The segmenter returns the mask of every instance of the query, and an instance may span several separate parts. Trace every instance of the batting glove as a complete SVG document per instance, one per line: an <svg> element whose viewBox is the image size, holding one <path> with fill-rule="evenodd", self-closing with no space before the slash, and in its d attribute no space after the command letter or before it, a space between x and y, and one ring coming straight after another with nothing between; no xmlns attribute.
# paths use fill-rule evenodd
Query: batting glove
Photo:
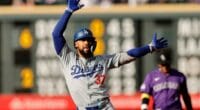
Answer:
<svg viewBox="0 0 200 110"><path fill-rule="evenodd" d="M153 38L150 44L149 43L150 50L151 52L156 51L160 49L168 47L168 41L164 38L163 37L159 39L157 39L157 35L158 34L154 33Z"/></svg>
<svg viewBox="0 0 200 110"><path fill-rule="evenodd" d="M67 0L68 6L68 10L71 12L73 12L83 7L85 5L83 4L79 4L80 0Z"/></svg>

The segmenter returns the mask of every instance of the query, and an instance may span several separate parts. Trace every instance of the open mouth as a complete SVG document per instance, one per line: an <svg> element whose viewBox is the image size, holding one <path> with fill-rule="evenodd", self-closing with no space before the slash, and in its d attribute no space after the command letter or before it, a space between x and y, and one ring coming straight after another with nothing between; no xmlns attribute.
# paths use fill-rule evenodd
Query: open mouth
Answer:
<svg viewBox="0 0 200 110"><path fill-rule="evenodd" d="M86 51L90 50L89 49L89 47L84 47L83 49Z"/></svg>

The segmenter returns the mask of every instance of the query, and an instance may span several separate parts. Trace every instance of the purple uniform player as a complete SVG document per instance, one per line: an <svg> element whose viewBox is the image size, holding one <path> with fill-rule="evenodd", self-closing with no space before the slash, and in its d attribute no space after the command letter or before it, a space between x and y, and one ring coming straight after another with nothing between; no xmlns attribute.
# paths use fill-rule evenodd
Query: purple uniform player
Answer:
<svg viewBox="0 0 200 110"><path fill-rule="evenodd" d="M140 89L140 90L142 93L142 104L141 109L143 110L147 110L148 106L149 99L149 95L153 97L153 109L158 110L182 110L181 102L180 99L180 95L182 95L186 106L187 110L192 110L191 100L189 95L188 92L186 84L186 78L183 73L180 72L175 69L170 68L170 64L169 59L166 54L161 54L159 60L160 58L158 65L158 69L156 69L147 74L147 75Z"/></svg>

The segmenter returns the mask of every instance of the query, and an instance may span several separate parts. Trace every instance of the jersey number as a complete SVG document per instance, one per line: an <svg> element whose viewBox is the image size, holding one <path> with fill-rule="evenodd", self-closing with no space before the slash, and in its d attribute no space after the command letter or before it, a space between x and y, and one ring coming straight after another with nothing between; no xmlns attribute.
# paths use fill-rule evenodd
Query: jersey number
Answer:
<svg viewBox="0 0 200 110"><path fill-rule="evenodd" d="M96 78L96 79L95 83L99 85L102 85L103 84L105 79L105 75L97 74L95 78Z"/></svg>

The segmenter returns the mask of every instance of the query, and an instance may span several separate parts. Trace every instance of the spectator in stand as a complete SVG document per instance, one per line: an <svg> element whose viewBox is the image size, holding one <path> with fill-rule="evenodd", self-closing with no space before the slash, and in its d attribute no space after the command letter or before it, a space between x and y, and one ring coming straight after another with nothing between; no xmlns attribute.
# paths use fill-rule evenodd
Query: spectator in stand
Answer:
<svg viewBox="0 0 200 110"><path fill-rule="evenodd" d="M0 0L0 5L11 5L12 4L12 0Z"/></svg>
<svg viewBox="0 0 200 110"><path fill-rule="evenodd" d="M122 3L125 4L123 3L128 3L128 0L112 0L112 3L117 4Z"/></svg>
<svg viewBox="0 0 200 110"><path fill-rule="evenodd" d="M82 0L80 1L82 5L83 4L86 6L91 6L95 5L100 4L101 0Z"/></svg>
<svg viewBox="0 0 200 110"><path fill-rule="evenodd" d="M34 5L34 0L13 0L13 3L12 4L16 6L21 5Z"/></svg>
<svg viewBox="0 0 200 110"><path fill-rule="evenodd" d="M148 0L148 3L165 3L169 0Z"/></svg>
<svg viewBox="0 0 200 110"><path fill-rule="evenodd" d="M200 3L200 0L188 0L192 3Z"/></svg>
<svg viewBox="0 0 200 110"><path fill-rule="evenodd" d="M42 5L51 5L64 4L66 3L66 0L35 0L35 4Z"/></svg>
<svg viewBox="0 0 200 110"><path fill-rule="evenodd" d="M188 2L188 0L148 0L147 3L184 3Z"/></svg>

